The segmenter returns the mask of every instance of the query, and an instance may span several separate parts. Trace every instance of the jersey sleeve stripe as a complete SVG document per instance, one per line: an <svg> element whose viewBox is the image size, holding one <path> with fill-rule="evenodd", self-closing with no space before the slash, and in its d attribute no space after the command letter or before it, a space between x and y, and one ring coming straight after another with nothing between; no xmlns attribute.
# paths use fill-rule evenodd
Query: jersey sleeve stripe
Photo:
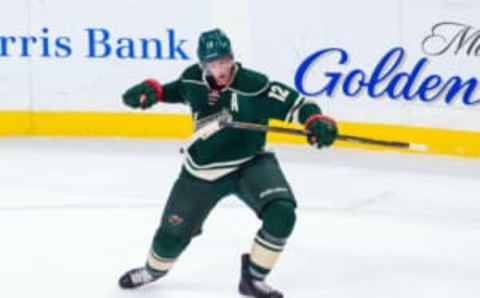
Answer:
<svg viewBox="0 0 480 298"><path fill-rule="evenodd" d="M288 112L284 120L290 123L295 118L293 117L295 113L303 104L305 100L305 98L300 95L296 98L296 99L294 103Z"/></svg>

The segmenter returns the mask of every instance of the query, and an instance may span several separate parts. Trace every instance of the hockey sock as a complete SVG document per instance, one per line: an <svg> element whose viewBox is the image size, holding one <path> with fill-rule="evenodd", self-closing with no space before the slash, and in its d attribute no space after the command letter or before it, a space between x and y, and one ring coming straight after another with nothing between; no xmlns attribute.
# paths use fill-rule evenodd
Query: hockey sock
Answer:
<svg viewBox="0 0 480 298"><path fill-rule="evenodd" d="M291 233L292 233L296 218L295 213L295 207L293 203L288 201L280 200L272 203L266 207L262 215L263 221L262 229L256 235L250 256L250 264L248 270L252 277L259 280L264 280L268 274L272 269L277 261Z"/></svg>
<svg viewBox="0 0 480 298"><path fill-rule="evenodd" d="M146 268L152 276L157 277L161 277L167 274L167 273L174 265L176 261L176 259L171 259L163 258L157 255L152 249L149 253L147 259Z"/></svg>
<svg viewBox="0 0 480 298"><path fill-rule="evenodd" d="M269 273L273 268L283 249L286 243L286 239L276 238L270 235L266 234L266 231L260 230L257 234L254 241L250 256L249 272L252 277L259 280L264 280Z"/></svg>
<svg viewBox="0 0 480 298"><path fill-rule="evenodd" d="M156 234L153 243L152 247L148 255L146 267L149 272L155 277L160 277L166 274L174 265L177 259L186 247L187 247L191 240L190 238L185 238L171 235L159 229Z"/></svg>

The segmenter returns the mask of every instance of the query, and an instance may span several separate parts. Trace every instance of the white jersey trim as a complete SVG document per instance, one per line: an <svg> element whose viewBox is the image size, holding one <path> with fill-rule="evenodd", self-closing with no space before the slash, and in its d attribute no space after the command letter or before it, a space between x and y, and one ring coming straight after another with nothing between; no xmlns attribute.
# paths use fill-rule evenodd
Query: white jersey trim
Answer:
<svg viewBox="0 0 480 298"><path fill-rule="evenodd" d="M213 169L201 170L197 170L191 167L187 161L185 161L184 164L186 170L192 175L200 179L210 181L214 181L235 171L239 168L237 167L222 169Z"/></svg>
<svg viewBox="0 0 480 298"><path fill-rule="evenodd" d="M205 165L199 165L193 161L191 157L186 150L185 155L187 160L196 168L202 170L206 170L214 168L223 167L231 167L238 166L254 158L254 156L252 156L238 160L221 162L210 163Z"/></svg>
<svg viewBox="0 0 480 298"><path fill-rule="evenodd" d="M285 118L284 121L288 122L297 121L295 120L299 117L295 117L303 104L305 100L304 96L298 95L298 97L296 98L294 103L287 113Z"/></svg>
<svg viewBox="0 0 480 298"><path fill-rule="evenodd" d="M185 151L185 159L183 163L187 171L194 176L201 179L209 181L213 181L229 174L239 169L240 165L254 158L255 156L233 161L212 163L205 165L200 165L196 164L188 153L188 151Z"/></svg>

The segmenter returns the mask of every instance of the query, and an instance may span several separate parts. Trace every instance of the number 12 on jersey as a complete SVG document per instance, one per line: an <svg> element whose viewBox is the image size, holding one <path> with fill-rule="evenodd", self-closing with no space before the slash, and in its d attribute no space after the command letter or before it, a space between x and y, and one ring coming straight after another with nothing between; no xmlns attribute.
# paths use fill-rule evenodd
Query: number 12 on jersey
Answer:
<svg viewBox="0 0 480 298"><path fill-rule="evenodd" d="M272 85L270 89L270 91L268 95L270 97L278 100L282 102L285 102L290 92L289 90L285 89L278 85Z"/></svg>

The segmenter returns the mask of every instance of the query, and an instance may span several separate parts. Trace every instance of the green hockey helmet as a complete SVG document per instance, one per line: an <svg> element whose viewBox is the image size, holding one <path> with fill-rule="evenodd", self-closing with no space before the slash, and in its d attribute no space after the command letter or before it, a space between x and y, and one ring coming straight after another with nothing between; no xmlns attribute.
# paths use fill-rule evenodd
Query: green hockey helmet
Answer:
<svg viewBox="0 0 480 298"><path fill-rule="evenodd" d="M200 35L197 52L198 57L199 61L203 64L220 59L227 57L233 57L233 53L231 48L231 44L229 39L224 32L219 29L215 29L208 31L204 32Z"/></svg>

